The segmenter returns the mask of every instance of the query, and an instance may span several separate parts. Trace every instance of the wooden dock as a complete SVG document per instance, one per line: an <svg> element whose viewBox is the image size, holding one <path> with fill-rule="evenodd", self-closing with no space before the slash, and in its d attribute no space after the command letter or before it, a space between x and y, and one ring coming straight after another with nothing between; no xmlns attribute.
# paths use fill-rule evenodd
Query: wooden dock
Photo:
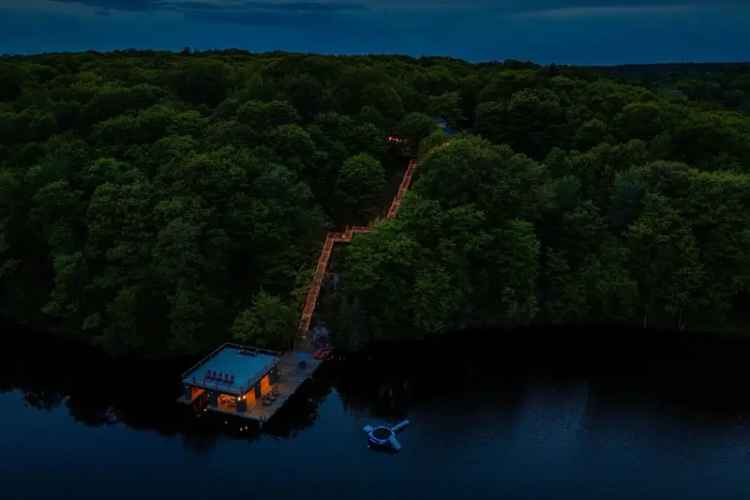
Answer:
<svg viewBox="0 0 750 500"><path fill-rule="evenodd" d="M280 410L291 396L296 393L300 386L311 377L323 361L313 359L310 353L296 350L283 354L278 365L279 375L279 381L273 386L278 392L277 399L267 406L260 403L248 409L245 413L239 416L258 422L261 426ZM306 365L304 369L299 367L299 360L300 354L306 355Z"/></svg>

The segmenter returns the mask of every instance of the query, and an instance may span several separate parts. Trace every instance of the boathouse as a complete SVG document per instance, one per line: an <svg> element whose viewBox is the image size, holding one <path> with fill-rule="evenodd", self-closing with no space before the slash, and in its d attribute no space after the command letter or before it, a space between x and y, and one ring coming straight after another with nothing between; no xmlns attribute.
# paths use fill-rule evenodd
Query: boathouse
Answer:
<svg viewBox="0 0 750 500"><path fill-rule="evenodd" d="M183 374L181 402L188 404L196 403L211 410L245 416L267 396L271 393L279 378L278 366L281 358L278 352L268 350L246 347L234 344L224 344Z"/></svg>

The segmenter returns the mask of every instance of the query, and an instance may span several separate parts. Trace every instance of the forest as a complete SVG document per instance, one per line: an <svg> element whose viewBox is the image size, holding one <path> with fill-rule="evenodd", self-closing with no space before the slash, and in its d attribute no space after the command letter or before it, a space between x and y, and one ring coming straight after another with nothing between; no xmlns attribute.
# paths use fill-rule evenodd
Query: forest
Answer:
<svg viewBox="0 0 750 500"><path fill-rule="evenodd" d="M612 323L654 327L740 331L750 325L750 143L750 65L696 67L675 65L655 71L543 66L517 61L471 64L457 59L396 56L329 56L283 53L255 54L237 50L197 52L178 53L136 50L0 57L0 319L91 343L114 355L154 356L202 352L227 339L282 350L293 336L306 287L326 231L377 219L373 232L356 237L337 263L340 282L332 295L338 345L356 350L375 342L440 335L477 324L503 325ZM379 220L407 162L401 151L384 140L389 133L407 137L420 161L413 186L396 220ZM448 137L435 123L441 118L461 133Z"/></svg>

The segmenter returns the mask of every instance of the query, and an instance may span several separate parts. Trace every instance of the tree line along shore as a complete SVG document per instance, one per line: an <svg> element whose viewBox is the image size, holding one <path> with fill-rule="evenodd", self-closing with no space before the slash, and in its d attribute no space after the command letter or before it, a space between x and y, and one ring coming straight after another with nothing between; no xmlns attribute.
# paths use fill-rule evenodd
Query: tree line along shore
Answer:
<svg viewBox="0 0 750 500"><path fill-rule="evenodd" d="M608 323L662 328L736 330L749 324L750 268L750 65L734 65L602 68L580 68L517 62L472 64L455 59L396 56L331 56L233 51L183 52L120 51L0 57L0 319L53 329L114 354L197 353L228 339L270 348L289 346L316 256L327 230L364 223L380 215L406 162L385 137L395 133L418 145L419 169L397 219L383 221L344 250L336 267L341 279L332 299L337 344L355 350L375 341L435 336L480 322L506 325ZM462 133L449 137L435 124L437 116Z"/></svg>

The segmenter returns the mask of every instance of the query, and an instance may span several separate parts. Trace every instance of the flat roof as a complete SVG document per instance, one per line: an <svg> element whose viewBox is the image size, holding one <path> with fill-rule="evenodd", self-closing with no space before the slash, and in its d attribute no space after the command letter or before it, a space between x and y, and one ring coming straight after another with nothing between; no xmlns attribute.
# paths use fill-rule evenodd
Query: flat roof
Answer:
<svg viewBox="0 0 750 500"><path fill-rule="evenodd" d="M231 344L225 344L196 365L183 375L183 383L206 389L214 390L229 394L238 395L244 394L274 367L280 361L280 356L274 352ZM215 374L235 376L233 383L228 383L218 379L208 377L209 371Z"/></svg>

